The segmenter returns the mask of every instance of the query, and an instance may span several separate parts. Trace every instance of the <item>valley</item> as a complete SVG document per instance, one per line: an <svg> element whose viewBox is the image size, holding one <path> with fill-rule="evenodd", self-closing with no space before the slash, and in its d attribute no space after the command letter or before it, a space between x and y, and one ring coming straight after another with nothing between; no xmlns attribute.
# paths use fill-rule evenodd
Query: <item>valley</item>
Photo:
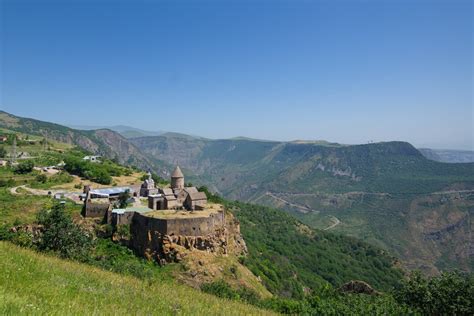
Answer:
<svg viewBox="0 0 474 316"><path fill-rule="evenodd" d="M205 184L225 197L279 208L286 211L312 227L320 229L330 229L350 236L354 236L388 250L401 259L406 268L420 269L429 274L436 274L445 269L454 268L471 271L474 263L471 246L473 228L471 218L473 211L474 163L447 164L429 160L408 143L392 142L350 146L324 143L285 143L237 139L227 140L210 140L167 134L156 137L144 137L132 139L133 143L144 152L158 159L179 164L194 175L191 181ZM436 231L442 232L436 240L427 236Z"/></svg>

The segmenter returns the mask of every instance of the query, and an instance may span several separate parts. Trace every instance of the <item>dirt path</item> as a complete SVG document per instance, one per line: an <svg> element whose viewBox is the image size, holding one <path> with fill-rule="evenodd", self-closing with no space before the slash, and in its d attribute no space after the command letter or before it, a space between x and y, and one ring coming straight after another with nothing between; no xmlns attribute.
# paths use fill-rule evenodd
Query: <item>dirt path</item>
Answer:
<svg viewBox="0 0 474 316"><path fill-rule="evenodd" d="M17 189L20 188L26 188L26 185L21 185L23 186L19 186L10 188L10 193L13 195L19 195L21 194L17 192Z"/></svg>
<svg viewBox="0 0 474 316"><path fill-rule="evenodd" d="M331 215L330 217L333 222L334 223L329 226L323 229L324 230L328 230L332 229L341 223L341 221L337 218L336 217Z"/></svg>

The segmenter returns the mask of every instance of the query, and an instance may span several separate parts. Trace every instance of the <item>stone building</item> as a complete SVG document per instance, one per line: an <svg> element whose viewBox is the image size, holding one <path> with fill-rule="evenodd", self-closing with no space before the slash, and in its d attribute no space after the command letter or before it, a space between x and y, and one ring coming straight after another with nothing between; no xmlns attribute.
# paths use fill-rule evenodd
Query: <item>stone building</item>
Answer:
<svg viewBox="0 0 474 316"><path fill-rule="evenodd" d="M83 209L82 214L84 217L88 217L106 219L109 211L111 210L111 205L109 197L101 197L93 198L92 191L90 186L85 186L83 191L85 195Z"/></svg>
<svg viewBox="0 0 474 316"><path fill-rule="evenodd" d="M207 203L207 198L205 193L198 191L196 187L185 187L184 176L178 165L171 175L171 188L158 189L158 194L148 195L148 207L154 210L181 209L186 209L191 211L204 209L204 208Z"/></svg>
<svg viewBox="0 0 474 316"><path fill-rule="evenodd" d="M207 203L207 197L205 193L203 192L194 192L187 194L187 195L183 205L187 210L193 210L191 211L198 210L203 210L205 207Z"/></svg>
<svg viewBox="0 0 474 316"><path fill-rule="evenodd" d="M155 183L150 172L148 172L148 177L149 178L145 179L140 188L140 196L147 197L150 195L154 195L158 193L158 189L155 187Z"/></svg>

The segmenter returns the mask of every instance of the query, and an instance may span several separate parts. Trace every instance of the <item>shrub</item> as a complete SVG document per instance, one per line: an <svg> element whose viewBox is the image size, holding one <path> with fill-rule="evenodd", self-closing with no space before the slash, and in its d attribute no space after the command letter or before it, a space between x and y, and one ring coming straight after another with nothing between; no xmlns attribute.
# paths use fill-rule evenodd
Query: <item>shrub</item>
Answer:
<svg viewBox="0 0 474 316"><path fill-rule="evenodd" d="M48 179L46 175L44 174L38 174L40 175L36 176L36 181L40 183L46 183Z"/></svg>
<svg viewBox="0 0 474 316"><path fill-rule="evenodd" d="M223 280L219 280L211 283L206 283L201 286L202 291L219 297L224 298L242 301L252 304L257 305L260 303L259 297L257 293L250 289L243 287L238 289L234 289L228 284Z"/></svg>
<svg viewBox="0 0 474 316"><path fill-rule="evenodd" d="M0 187L11 187L15 185L15 181L14 180L10 178L10 179L6 180L8 179L0 179Z"/></svg>
<svg viewBox="0 0 474 316"><path fill-rule="evenodd" d="M34 168L34 164L32 160L27 160L20 162L17 167L16 165L15 172L15 173L22 174L30 173L33 169Z"/></svg>

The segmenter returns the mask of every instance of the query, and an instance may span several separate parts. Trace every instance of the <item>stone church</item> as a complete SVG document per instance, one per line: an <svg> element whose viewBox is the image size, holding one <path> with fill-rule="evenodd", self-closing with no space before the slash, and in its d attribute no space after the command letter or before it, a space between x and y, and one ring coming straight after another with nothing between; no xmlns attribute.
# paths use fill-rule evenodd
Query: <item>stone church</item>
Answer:
<svg viewBox="0 0 474 316"><path fill-rule="evenodd" d="M205 192L199 192L196 187L185 187L184 175L178 165L171 175L171 187L169 188L157 189L159 193L152 194L148 194L148 207L154 210L179 209L186 209L191 211L204 209L207 203L207 198ZM141 187L149 184L144 182Z"/></svg>

